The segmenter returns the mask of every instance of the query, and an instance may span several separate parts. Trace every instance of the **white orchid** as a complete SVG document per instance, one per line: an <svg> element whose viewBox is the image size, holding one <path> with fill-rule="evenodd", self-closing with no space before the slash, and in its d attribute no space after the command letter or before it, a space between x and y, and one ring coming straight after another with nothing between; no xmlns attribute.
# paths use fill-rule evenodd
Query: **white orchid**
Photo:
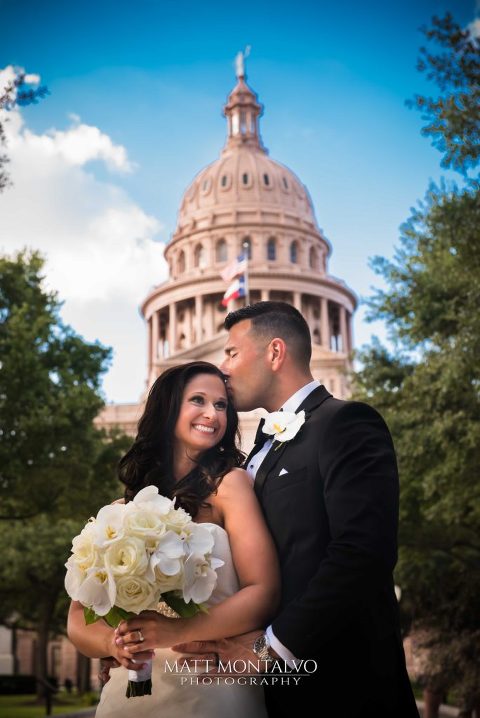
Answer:
<svg viewBox="0 0 480 718"><path fill-rule="evenodd" d="M207 554L211 552L214 544L214 539L210 529L206 526L192 522L185 526L180 536L184 544L184 551L187 556L190 554Z"/></svg>
<svg viewBox="0 0 480 718"><path fill-rule="evenodd" d="M115 604L117 590L114 578L110 572L104 567L93 567L87 570L85 578L78 589L76 599L85 606L91 608L99 616L105 616Z"/></svg>
<svg viewBox="0 0 480 718"><path fill-rule="evenodd" d="M305 422L305 411L300 411L299 413L280 411L269 413L265 418L265 422L262 429L263 433L273 436L274 440L283 443L290 440L295 437L298 432Z"/></svg>
<svg viewBox="0 0 480 718"><path fill-rule="evenodd" d="M103 548L124 537L124 528L125 504L113 504L101 508L97 515L94 525L94 542L99 548Z"/></svg>
<svg viewBox="0 0 480 718"><path fill-rule="evenodd" d="M180 537L174 531L167 531L160 539L155 551L150 558L148 570L146 574L149 580L153 581L157 572L164 576L177 576L182 570L182 561L180 560L184 555L184 545Z"/></svg>
<svg viewBox="0 0 480 718"><path fill-rule="evenodd" d="M208 559L204 556L200 554L190 554L185 563L184 574L185 572L185 583L183 589L183 598L187 603L192 601L198 604L207 600L210 596L216 584L217 578L215 569L223 565L223 561L219 559L213 558Z"/></svg>
<svg viewBox="0 0 480 718"><path fill-rule="evenodd" d="M145 487L137 493L132 502L126 507L134 505L136 507L151 510L163 516L167 514L173 508L173 501L159 494L158 488L152 485L150 485Z"/></svg>

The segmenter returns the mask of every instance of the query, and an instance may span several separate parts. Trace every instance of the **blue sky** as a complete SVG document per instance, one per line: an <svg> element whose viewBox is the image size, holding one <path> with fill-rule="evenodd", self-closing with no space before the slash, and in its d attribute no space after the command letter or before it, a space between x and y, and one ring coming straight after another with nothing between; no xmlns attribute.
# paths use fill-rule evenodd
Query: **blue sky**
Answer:
<svg viewBox="0 0 480 718"><path fill-rule="evenodd" d="M400 2L265 2L208 3L154 0L81 2L0 0L0 23L4 29L0 51L0 69L12 65L40 75L52 94L38 105L23 110L11 143L13 188L0 197L0 246L9 251L28 242L53 258L46 275L65 299L64 316L81 334L113 346L116 358L104 384L108 400L137 401L145 380L145 332L136 307L151 285L166 277L158 242L168 241L184 189L199 170L217 157L225 139L225 121L220 111L235 82L233 60L239 49L252 45L247 64L248 81L265 107L260 130L271 156L293 169L311 192L319 225L334 246L329 272L344 279L362 297L379 281L368 268L368 258L376 254L391 256L399 235L399 225L408 218L410 209L423 196L430 181L447 174L440 167L440 155L421 134L421 116L404 105L407 98L432 90L415 68L422 39L419 27L449 9L464 26L478 16L475 0L404 0ZM89 252L96 269L110 265L107 252L115 253L117 264L102 293L93 291L81 263ZM366 342L373 331L383 337L382 325L365 325L361 308L355 322L356 345ZM14 225L18 207L34 218L21 231ZM76 283L68 277L68 256L77 268ZM79 143L81 157L74 156L73 142Z"/></svg>

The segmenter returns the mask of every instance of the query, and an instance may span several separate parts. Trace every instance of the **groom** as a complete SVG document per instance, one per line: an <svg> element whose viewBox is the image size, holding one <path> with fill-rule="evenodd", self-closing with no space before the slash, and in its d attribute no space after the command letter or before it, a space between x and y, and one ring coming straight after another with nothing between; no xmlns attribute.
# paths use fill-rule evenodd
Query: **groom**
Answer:
<svg viewBox="0 0 480 718"><path fill-rule="evenodd" d="M283 302L260 302L228 314L224 325L229 332L222 369L237 410L245 412L261 406L268 411L305 412L305 422L290 440L279 444L261 431L244 467L254 477L255 489L278 551L282 577L282 599L277 615L264 633L259 631L220 641L183 645L182 650L199 653L214 652L223 662L238 660L279 659L293 665L294 658L315 661L318 670L295 685L276 685L266 688L267 707L270 718L292 717L306 701L312 701L316 712L325 718L419 718L406 671L392 576L396 558L396 539L398 519L398 476L393 445L387 427L376 411L364 403L338 401L310 374L311 340L308 325L297 310Z"/></svg>

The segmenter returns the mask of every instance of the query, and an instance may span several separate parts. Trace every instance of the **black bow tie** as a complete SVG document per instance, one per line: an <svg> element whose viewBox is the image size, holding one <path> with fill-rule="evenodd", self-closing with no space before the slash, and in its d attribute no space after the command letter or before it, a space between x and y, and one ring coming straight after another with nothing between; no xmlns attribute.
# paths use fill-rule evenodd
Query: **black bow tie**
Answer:
<svg viewBox="0 0 480 718"><path fill-rule="evenodd" d="M262 418L259 423L256 433L254 443L257 450L261 448L267 440L273 438L262 431L265 422L265 418ZM282 407L279 411L283 411Z"/></svg>
<svg viewBox="0 0 480 718"><path fill-rule="evenodd" d="M262 418L259 423L256 433L254 443L256 449L260 449L269 437L267 434L262 431L266 419Z"/></svg>

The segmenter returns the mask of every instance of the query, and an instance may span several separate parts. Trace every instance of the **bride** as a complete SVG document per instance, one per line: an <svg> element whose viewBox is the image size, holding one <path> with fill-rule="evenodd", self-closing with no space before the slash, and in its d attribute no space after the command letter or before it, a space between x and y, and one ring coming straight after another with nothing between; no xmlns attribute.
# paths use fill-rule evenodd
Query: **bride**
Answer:
<svg viewBox="0 0 480 718"><path fill-rule="evenodd" d="M221 680L203 680L195 674L177 675L171 669L182 656L168 649L156 649L153 664L152 695L131 699L125 697L129 669L136 670L153 655L152 648L194 640L208 640L237 635L265 626L275 613L279 595L279 576L274 545L265 524L248 474L239 467L242 456L236 445L238 418L226 392L222 373L212 364L198 361L170 368L159 377L150 391L134 443L120 463L119 475L126 487L124 500L129 501L144 487L152 484L158 487L160 493L176 499L176 507L183 507L196 521L207 525L214 538L213 555L223 560L225 564L217 570L218 581L209 603L208 613L201 613L192 618L169 619L155 612L143 612L138 628L131 619L132 629L122 637L102 620L85 626L82 604L72 601L68 621L68 636L81 653L91 657L112 656L120 667L110 672L111 677L104 687L96 714L97 718L124 717L140 713L143 718L177 718L194 715L203 718L265 718L266 714L262 687Z"/></svg>

